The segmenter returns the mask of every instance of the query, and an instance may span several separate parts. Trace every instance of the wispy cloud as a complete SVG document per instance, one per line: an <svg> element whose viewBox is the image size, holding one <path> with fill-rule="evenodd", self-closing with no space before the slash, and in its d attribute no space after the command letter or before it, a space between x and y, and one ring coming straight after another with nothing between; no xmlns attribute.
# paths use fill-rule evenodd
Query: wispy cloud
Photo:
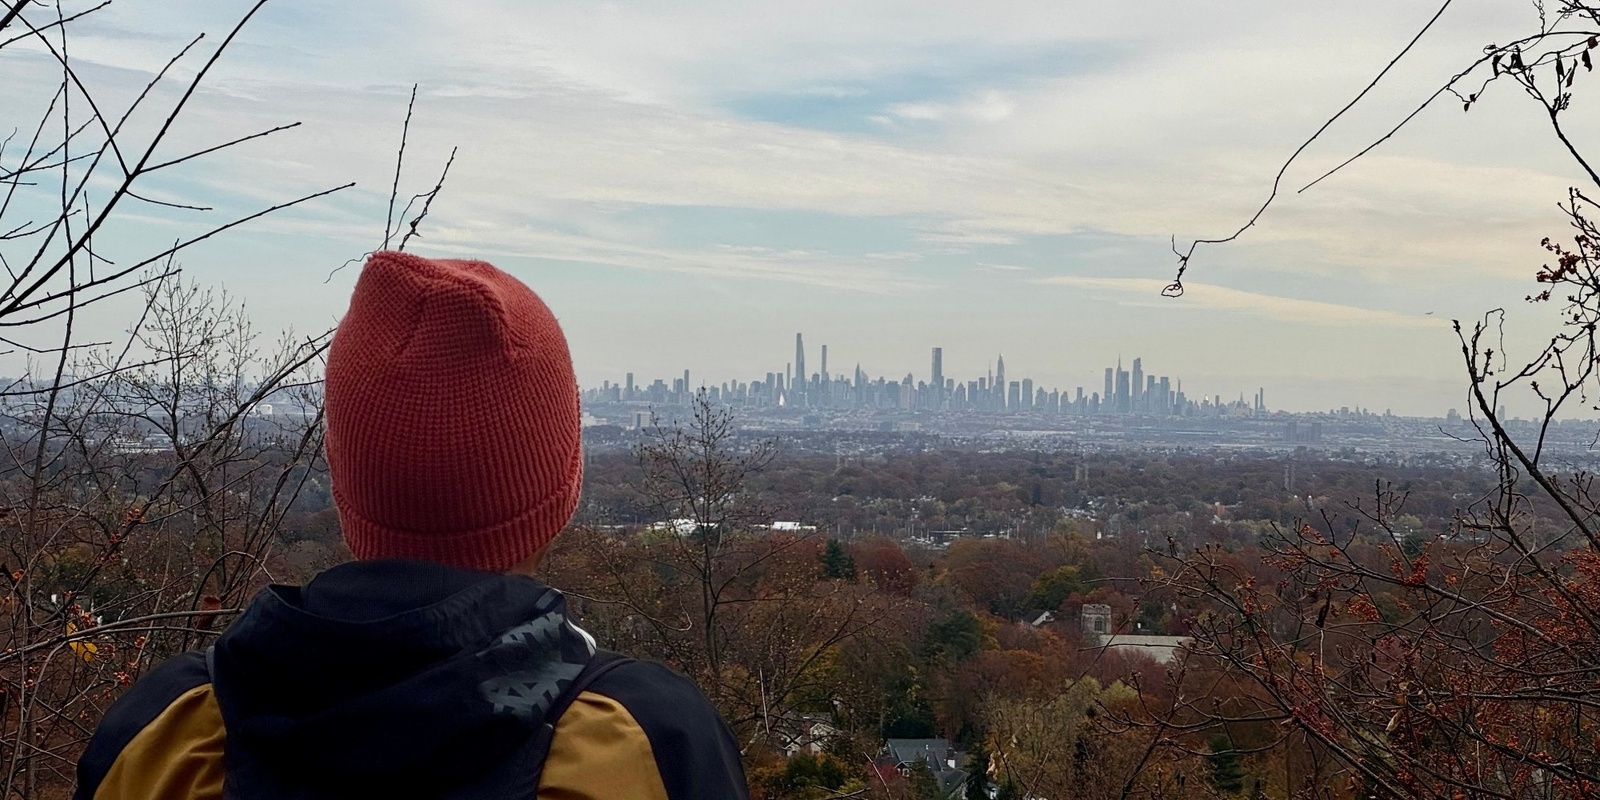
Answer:
<svg viewBox="0 0 1600 800"><path fill-rule="evenodd" d="M1001 92L990 90L954 103L901 103L890 106L889 115L896 119L910 121L940 121L959 119L980 122L998 122L1011 116L1016 110L1015 105Z"/></svg>
<svg viewBox="0 0 1600 800"><path fill-rule="evenodd" d="M1179 299L1164 299L1159 295L1166 281L1151 279L1066 276L1038 278L1034 283L1082 289L1096 294L1120 298L1130 305L1153 305L1159 303L1168 308L1196 308L1213 311L1241 312L1279 321L1324 326L1379 326L1395 328L1437 328L1443 323L1428 316L1417 316L1322 301L1285 297L1246 291L1210 284L1185 282L1186 293Z"/></svg>
<svg viewBox="0 0 1600 800"><path fill-rule="evenodd" d="M772 281L882 294L901 295L918 290L919 284L906 275L883 265L896 259L854 259L817 252L785 250L758 247L717 245L698 249L672 248L619 242L583 236L526 230L512 232L498 231L491 237L468 226L434 229L427 238L430 251L478 257L505 256L731 279Z"/></svg>

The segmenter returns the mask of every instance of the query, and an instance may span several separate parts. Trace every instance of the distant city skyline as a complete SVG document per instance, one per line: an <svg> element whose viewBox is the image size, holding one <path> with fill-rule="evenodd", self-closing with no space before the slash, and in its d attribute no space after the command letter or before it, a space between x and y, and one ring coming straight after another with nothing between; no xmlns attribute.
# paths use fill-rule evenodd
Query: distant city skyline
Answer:
<svg viewBox="0 0 1600 800"><path fill-rule="evenodd" d="M1247 401L1244 391L1188 396L1179 377L1144 373L1142 356L1134 357L1126 370L1121 356L1105 369L1101 388L1087 381L1071 385L1048 385L1013 371L1008 379L1004 353L998 353L982 372L962 381L946 373L942 346L930 347L929 369L920 375L915 371L874 374L856 363L850 373L832 371L828 364L828 344L819 344L820 365L816 372L806 370L808 351L802 331L795 334L794 356L778 370L775 362L751 373L750 379L694 380L693 369L672 370L670 379L653 366L650 372L629 371L618 382L607 379L583 392L588 402L643 402L682 404L698 390L708 390L717 402L766 408L817 409L877 409L1009 413L1030 412L1086 415L1263 416L1268 413L1265 387L1255 387Z"/></svg>
<svg viewBox="0 0 1600 800"><path fill-rule="evenodd" d="M1144 336L1121 348L1098 341L1093 346L1053 348L1024 336L1009 342L990 335L987 347L957 338L943 340L933 335L887 341L875 336L815 335L803 332L808 373L821 373L824 346L830 375L852 377L857 361L870 376L929 382L933 372L933 349L939 349L942 377L962 381L998 372L1002 358L1008 381L1030 378L1036 387L1105 395L1105 374L1109 367L1114 382L1119 355L1132 393L1134 358L1140 360L1140 372L1168 377L1171 391L1181 386L1189 398L1215 397L1254 405L1256 393L1263 390L1272 410L1312 413L1349 408L1414 416L1443 417L1450 408L1465 409L1465 379L1422 371L1354 378L1315 372L1316 360L1263 363L1242 359L1222 366L1190 357L1186 346L1167 347ZM792 331L748 337L708 336L704 346L681 348L651 338L597 360L583 341L570 336L580 385L585 391L609 383L621 385L630 371L641 385L662 377L668 386L688 368L696 387L765 379L766 372L782 372L791 381L795 335ZM1142 374L1141 386L1148 388L1148 374Z"/></svg>

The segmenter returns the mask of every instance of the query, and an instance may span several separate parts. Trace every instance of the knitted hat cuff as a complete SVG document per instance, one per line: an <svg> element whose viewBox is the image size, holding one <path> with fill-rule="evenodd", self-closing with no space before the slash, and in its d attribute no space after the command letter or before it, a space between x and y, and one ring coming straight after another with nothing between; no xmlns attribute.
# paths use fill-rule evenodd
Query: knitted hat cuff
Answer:
<svg viewBox="0 0 1600 800"><path fill-rule="evenodd" d="M352 511L353 505L342 500L337 483L332 487L343 535L353 555L358 559L379 558L406 558L424 560L460 568L503 573L546 546L564 528L576 509L581 492L583 465L581 450L575 450L565 482L538 505L508 520L486 527L442 533L401 530L371 521Z"/></svg>

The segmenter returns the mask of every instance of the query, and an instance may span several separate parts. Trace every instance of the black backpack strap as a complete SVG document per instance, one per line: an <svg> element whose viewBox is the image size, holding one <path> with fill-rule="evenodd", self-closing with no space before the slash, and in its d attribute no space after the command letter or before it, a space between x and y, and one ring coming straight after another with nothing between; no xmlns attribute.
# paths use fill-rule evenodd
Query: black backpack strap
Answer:
<svg viewBox="0 0 1600 800"><path fill-rule="evenodd" d="M530 759L533 763L534 787L538 786L544 764L549 752L556 725L560 718L583 692L598 679L615 669L636 662L631 658L611 651L597 650L583 669L568 685L550 707L539 730L535 733Z"/></svg>

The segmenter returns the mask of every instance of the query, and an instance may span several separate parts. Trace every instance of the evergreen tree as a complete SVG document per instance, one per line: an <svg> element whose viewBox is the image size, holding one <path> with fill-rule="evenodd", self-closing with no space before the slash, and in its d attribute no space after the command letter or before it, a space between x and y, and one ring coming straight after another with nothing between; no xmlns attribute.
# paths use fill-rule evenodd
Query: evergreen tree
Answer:
<svg viewBox="0 0 1600 800"><path fill-rule="evenodd" d="M1225 794L1237 794L1243 790L1245 784L1244 773L1240 757L1227 736L1212 737L1210 744L1211 753L1206 757L1210 771L1211 784L1219 792Z"/></svg>
<svg viewBox="0 0 1600 800"><path fill-rule="evenodd" d="M1075 565L1067 565L1041 575L1033 581L1025 602L1029 609L1056 611L1069 596L1084 590L1079 567Z"/></svg>
<svg viewBox="0 0 1600 800"><path fill-rule="evenodd" d="M989 755L984 749L978 748L970 755L965 766L968 776L964 794L965 800L989 800L987 773L989 762Z"/></svg>
<svg viewBox="0 0 1600 800"><path fill-rule="evenodd" d="M753 784L757 784L768 798L803 798L818 797L838 792L850 779L845 767L836 757L829 755L814 756L808 753L802 752L783 762L782 769L764 768L755 773Z"/></svg>
<svg viewBox="0 0 1600 800"><path fill-rule="evenodd" d="M957 663L977 653L982 647L982 631L977 617L967 610L957 609L929 625L923 644L924 654L933 662L947 664Z"/></svg>
<svg viewBox="0 0 1600 800"><path fill-rule="evenodd" d="M825 550L821 557L825 576L832 579L853 579L856 573L856 568L852 557L837 539L830 539L827 543Z"/></svg>
<svg viewBox="0 0 1600 800"><path fill-rule="evenodd" d="M932 771L925 760L919 759L912 767L909 781L912 796L918 800L944 800Z"/></svg>

